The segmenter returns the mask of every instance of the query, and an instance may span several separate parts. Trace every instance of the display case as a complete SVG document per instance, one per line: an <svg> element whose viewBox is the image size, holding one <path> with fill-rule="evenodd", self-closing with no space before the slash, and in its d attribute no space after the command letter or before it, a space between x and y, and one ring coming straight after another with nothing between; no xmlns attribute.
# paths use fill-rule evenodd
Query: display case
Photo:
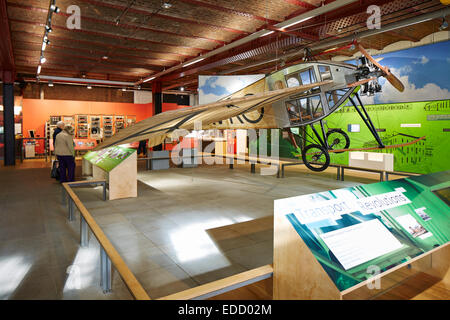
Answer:
<svg viewBox="0 0 450 320"><path fill-rule="evenodd" d="M87 138L88 136L88 116L86 115L77 115L76 118L77 123L76 130L76 137L79 138Z"/></svg>
<svg viewBox="0 0 450 320"><path fill-rule="evenodd" d="M113 121L113 116L106 115L102 117L103 123L103 135L105 138L110 137L114 134Z"/></svg>
<svg viewBox="0 0 450 320"><path fill-rule="evenodd" d="M101 116L95 115L90 117L90 138L92 139L101 140L103 136L102 135L101 120Z"/></svg>
<svg viewBox="0 0 450 320"><path fill-rule="evenodd" d="M123 116L115 116L114 123L115 129L115 133L119 132L121 129L125 128L125 117Z"/></svg>

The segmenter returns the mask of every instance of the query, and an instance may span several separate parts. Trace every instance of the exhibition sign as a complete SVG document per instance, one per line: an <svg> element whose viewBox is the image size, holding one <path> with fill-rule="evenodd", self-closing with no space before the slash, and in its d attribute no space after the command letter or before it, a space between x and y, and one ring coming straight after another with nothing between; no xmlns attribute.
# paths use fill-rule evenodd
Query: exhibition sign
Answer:
<svg viewBox="0 0 450 320"><path fill-rule="evenodd" d="M442 245L450 241L450 170L427 175L352 187L283 199L275 200L275 214L284 215L341 292L374 276L370 271L375 266L381 273Z"/></svg>
<svg viewBox="0 0 450 320"><path fill-rule="evenodd" d="M132 154L132 153L136 151L135 149L128 148L121 146L115 146L107 148L97 151L89 151L83 158L87 160L94 165L108 172L112 171L116 167Z"/></svg>

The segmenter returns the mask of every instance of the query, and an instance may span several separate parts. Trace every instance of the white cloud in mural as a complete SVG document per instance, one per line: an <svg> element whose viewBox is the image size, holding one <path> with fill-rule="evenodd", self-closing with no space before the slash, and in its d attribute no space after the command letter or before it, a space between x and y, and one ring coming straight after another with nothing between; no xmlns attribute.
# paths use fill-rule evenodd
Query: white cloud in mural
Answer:
<svg viewBox="0 0 450 320"><path fill-rule="evenodd" d="M424 56L420 57L420 60L412 62L415 64L421 64L425 65L426 64L430 61L426 56Z"/></svg>
<svg viewBox="0 0 450 320"><path fill-rule="evenodd" d="M442 100L450 98L450 91L446 89L440 87L434 83L426 83L422 88L417 88L415 84L410 82L408 75L401 75L397 77L404 84L405 88L404 92L400 92L396 89L388 82L383 86L383 91L376 96L376 101L382 103L409 102L429 100ZM393 74L399 75L401 73L395 69L390 69Z"/></svg>
<svg viewBox="0 0 450 320"><path fill-rule="evenodd" d="M392 103L409 102L433 100L442 100L449 99L450 95L450 91L447 89L439 87L436 83L428 83L418 89L415 84L410 82L407 67L403 67L398 69L391 68L391 72L398 77L400 81L404 84L405 88L404 92L400 92L387 81L380 78L379 81L382 86L382 92L378 93L373 96L361 96L362 102L366 105L384 103Z"/></svg>
<svg viewBox="0 0 450 320"><path fill-rule="evenodd" d="M204 104L214 102L231 94L251 84L264 77L264 75L246 75L244 76L199 76L199 103Z"/></svg>

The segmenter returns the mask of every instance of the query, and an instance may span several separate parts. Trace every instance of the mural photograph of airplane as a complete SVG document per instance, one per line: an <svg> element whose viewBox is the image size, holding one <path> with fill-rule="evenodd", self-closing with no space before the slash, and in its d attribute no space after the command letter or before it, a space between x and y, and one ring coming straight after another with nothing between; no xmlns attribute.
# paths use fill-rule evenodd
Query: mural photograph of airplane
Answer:
<svg viewBox="0 0 450 320"><path fill-rule="evenodd" d="M404 89L403 83L387 68L383 66L376 60L359 44L355 42L361 54L358 65L331 61L313 61L308 59L304 62L270 73L260 80L216 102L161 113L141 121L130 127L124 129L97 146L95 150L148 139L148 147L159 145L168 137L173 139L178 128L188 131L194 130L194 123L201 121L203 130L216 129L283 129L287 131L291 142L298 151L298 155L306 166L313 171L323 171L330 165L330 152L337 153L362 149L350 149L350 139L342 129L325 129L323 119L349 102L354 107L379 145L363 150L401 147L402 145L385 146L361 100L360 95L373 95L381 92L381 87L378 82L378 78L383 77L401 93ZM290 128L310 127L311 134L304 130L306 134L301 137L301 141L293 135ZM412 144L426 137L422 137L407 143ZM316 128L315 124L320 125L320 131Z"/></svg>

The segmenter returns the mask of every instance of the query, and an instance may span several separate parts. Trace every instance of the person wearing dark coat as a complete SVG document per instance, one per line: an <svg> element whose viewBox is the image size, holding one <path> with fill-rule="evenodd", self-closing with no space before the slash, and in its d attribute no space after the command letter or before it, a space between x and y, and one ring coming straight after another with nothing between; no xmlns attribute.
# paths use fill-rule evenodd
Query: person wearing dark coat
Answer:
<svg viewBox="0 0 450 320"><path fill-rule="evenodd" d="M54 130L53 135L53 148L55 148L56 140L56 136L64 129L65 125L65 123L61 121L60 120L57 124L57 128Z"/></svg>

